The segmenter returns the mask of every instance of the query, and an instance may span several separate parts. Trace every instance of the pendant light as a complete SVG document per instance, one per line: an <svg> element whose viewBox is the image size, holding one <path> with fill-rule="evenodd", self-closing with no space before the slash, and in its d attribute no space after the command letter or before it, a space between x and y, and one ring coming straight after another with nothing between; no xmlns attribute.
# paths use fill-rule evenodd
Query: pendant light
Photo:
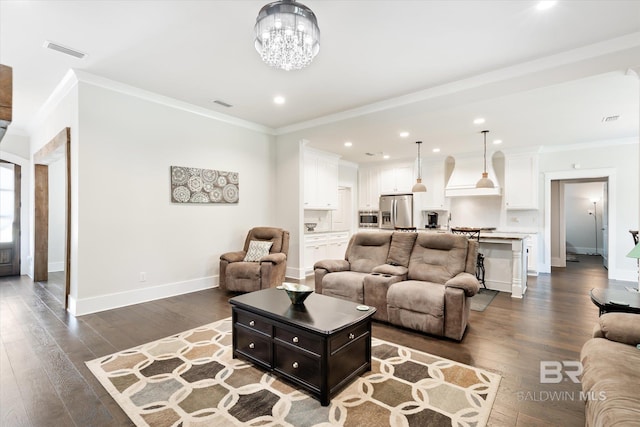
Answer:
<svg viewBox="0 0 640 427"><path fill-rule="evenodd" d="M418 176L417 181L412 188L412 192L425 192L427 191L426 186L422 183L421 174L422 170L421 161L420 147L422 143L422 141L417 141L416 143L418 147Z"/></svg>
<svg viewBox="0 0 640 427"><path fill-rule="evenodd" d="M482 178L476 183L476 188L494 188L494 183L488 177L487 169L486 164L486 136L489 130L483 130L482 132L484 136L484 170L482 174Z"/></svg>

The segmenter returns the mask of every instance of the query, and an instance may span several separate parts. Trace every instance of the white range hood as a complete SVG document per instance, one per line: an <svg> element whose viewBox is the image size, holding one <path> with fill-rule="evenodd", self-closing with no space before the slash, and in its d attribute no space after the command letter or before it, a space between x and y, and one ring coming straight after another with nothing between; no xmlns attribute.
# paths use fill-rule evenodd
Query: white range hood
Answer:
<svg viewBox="0 0 640 427"><path fill-rule="evenodd" d="M474 196L501 196L501 189L489 157L487 160L487 170L488 176L496 186L493 188L476 188L476 183L482 176L483 159L475 157L466 157L464 158L456 158L454 167L445 189L445 195L449 197Z"/></svg>

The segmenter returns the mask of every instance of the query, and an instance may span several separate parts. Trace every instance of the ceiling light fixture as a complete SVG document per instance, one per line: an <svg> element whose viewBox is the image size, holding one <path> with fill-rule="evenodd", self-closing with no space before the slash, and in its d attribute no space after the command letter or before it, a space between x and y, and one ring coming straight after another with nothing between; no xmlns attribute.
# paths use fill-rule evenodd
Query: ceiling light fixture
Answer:
<svg viewBox="0 0 640 427"><path fill-rule="evenodd" d="M473 123L476 124L481 124L485 123L485 119L483 118L477 118L473 120Z"/></svg>
<svg viewBox="0 0 640 427"><path fill-rule="evenodd" d="M558 1L546 0L544 1L539 1L537 5L536 4L536 9L540 11L547 10L553 7L557 2Z"/></svg>
<svg viewBox="0 0 640 427"><path fill-rule="evenodd" d="M254 29L255 33L255 47L264 62L273 67L288 71L302 69L310 64L319 51L319 44L320 32L315 14L308 7L293 0L280 0L268 4L262 7L257 17Z"/></svg>
<svg viewBox="0 0 640 427"><path fill-rule="evenodd" d="M344 143L344 146L347 147L352 147L352 142L348 141Z"/></svg>
<svg viewBox="0 0 640 427"><path fill-rule="evenodd" d="M441 151L440 148L434 148L432 151L432 152L437 153L439 153Z"/></svg>
<svg viewBox="0 0 640 427"><path fill-rule="evenodd" d="M285 98L282 96L276 96L273 101L274 101L275 104L281 105L285 103Z"/></svg>
<svg viewBox="0 0 640 427"><path fill-rule="evenodd" d="M484 136L484 169L482 174L482 178L476 183L476 188L494 188L494 183L488 177L487 169L486 164L486 136L489 131L484 129L482 132Z"/></svg>
<svg viewBox="0 0 640 427"><path fill-rule="evenodd" d="M403 138L405 138L409 136L409 132L403 131L399 133L399 136Z"/></svg>
<svg viewBox="0 0 640 427"><path fill-rule="evenodd" d="M493 141L493 144L496 145L502 144L503 141L499 139L497 139Z"/></svg>
<svg viewBox="0 0 640 427"><path fill-rule="evenodd" d="M427 191L426 187L423 183L422 185L421 172L421 158L420 149L422 142L423 141L416 141L416 143L418 147L418 177L416 181L416 183L412 188L412 192L425 192Z"/></svg>
<svg viewBox="0 0 640 427"><path fill-rule="evenodd" d="M387 160L388 158L389 160L390 156L385 154L384 156L383 154L383 159Z"/></svg>

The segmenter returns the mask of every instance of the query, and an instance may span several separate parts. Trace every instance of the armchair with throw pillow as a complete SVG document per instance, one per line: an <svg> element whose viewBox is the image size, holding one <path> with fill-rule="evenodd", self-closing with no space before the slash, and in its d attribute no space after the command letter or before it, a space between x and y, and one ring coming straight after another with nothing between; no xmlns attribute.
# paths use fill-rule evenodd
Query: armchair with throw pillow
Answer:
<svg viewBox="0 0 640 427"><path fill-rule="evenodd" d="M250 292L280 285L284 281L289 243L289 232L280 228L272 227L255 227L249 231L245 241L243 250L225 253L220 256L219 283L221 289L240 292Z"/></svg>

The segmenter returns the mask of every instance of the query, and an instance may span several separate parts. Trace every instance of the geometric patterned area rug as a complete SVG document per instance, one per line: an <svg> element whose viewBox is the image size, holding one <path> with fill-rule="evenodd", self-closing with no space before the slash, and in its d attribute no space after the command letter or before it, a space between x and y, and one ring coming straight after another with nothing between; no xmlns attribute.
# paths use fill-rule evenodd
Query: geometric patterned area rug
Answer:
<svg viewBox="0 0 640 427"><path fill-rule="evenodd" d="M223 320L134 348L86 362L87 366L130 418L135 425L160 427L251 426L474 426L486 426L501 377L496 374L374 338L372 342L372 370L354 381L333 398L329 406L323 408L317 400L264 370L240 359L232 359L231 318Z"/></svg>

